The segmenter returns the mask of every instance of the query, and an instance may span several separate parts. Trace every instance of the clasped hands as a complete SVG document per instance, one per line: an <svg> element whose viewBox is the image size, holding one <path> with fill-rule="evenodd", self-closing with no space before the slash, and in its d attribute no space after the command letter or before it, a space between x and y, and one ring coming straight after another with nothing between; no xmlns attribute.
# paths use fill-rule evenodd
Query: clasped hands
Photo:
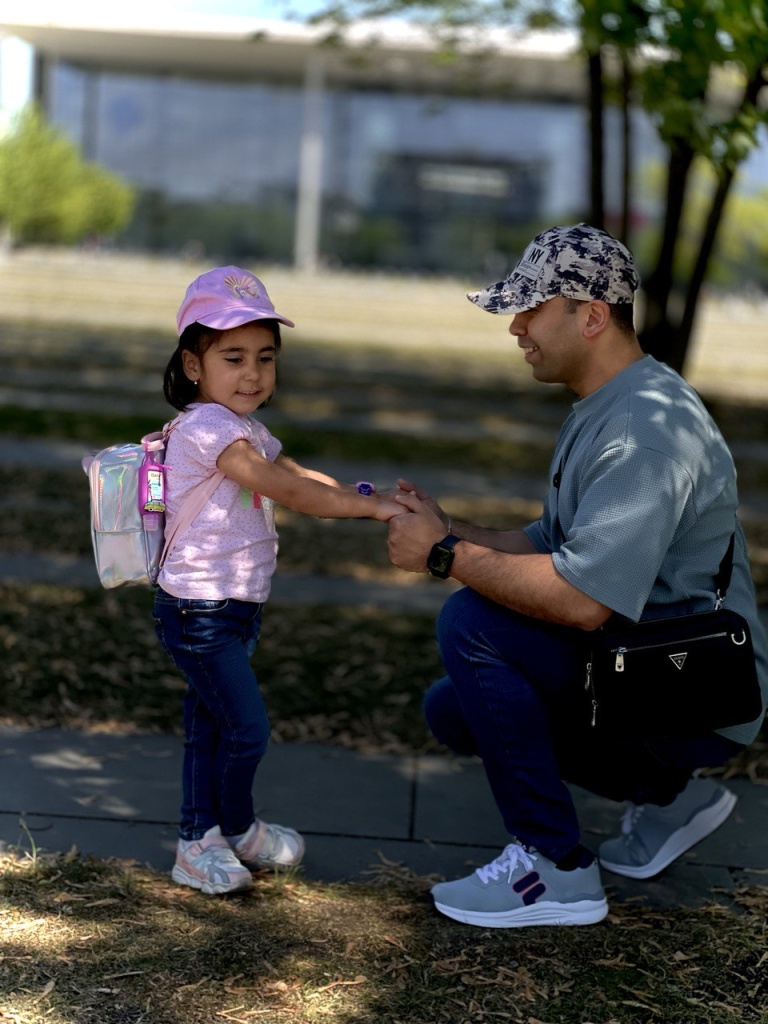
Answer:
<svg viewBox="0 0 768 1024"><path fill-rule="evenodd" d="M388 554L392 563L399 568L413 572L426 572L426 560L433 545L445 537L447 530L447 519L439 505L429 494L410 481L398 479L398 490L387 495L387 500L395 502L402 507L402 514L393 515L388 521Z"/></svg>

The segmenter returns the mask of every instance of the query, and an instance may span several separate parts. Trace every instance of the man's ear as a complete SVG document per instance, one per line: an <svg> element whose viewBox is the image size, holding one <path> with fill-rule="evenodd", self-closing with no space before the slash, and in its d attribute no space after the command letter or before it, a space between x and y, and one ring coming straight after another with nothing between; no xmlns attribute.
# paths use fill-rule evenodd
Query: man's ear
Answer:
<svg viewBox="0 0 768 1024"><path fill-rule="evenodd" d="M198 356L186 349L182 351L182 364L185 375L189 380L196 381L200 379L202 371L201 362Z"/></svg>
<svg viewBox="0 0 768 1024"><path fill-rule="evenodd" d="M585 316L584 331L584 337L594 337L601 333L609 324L611 315L610 308L607 303L601 300L592 300L581 306Z"/></svg>

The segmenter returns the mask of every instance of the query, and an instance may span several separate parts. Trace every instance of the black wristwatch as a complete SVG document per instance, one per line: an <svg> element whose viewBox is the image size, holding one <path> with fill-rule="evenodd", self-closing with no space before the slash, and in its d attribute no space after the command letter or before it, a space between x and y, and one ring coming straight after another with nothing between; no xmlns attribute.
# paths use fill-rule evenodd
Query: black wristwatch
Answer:
<svg viewBox="0 0 768 1024"><path fill-rule="evenodd" d="M461 539L449 533L444 539L433 545L427 560L427 567L432 576L443 579L449 576L454 557L454 546Z"/></svg>

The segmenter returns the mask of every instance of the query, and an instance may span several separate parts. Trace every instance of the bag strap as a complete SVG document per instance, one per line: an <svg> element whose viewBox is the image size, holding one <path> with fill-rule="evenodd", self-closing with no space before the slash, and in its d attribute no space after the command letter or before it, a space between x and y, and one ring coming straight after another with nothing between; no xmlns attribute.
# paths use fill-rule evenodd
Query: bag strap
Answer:
<svg viewBox="0 0 768 1024"><path fill-rule="evenodd" d="M192 523L203 508L218 486L225 478L225 474L218 469L210 476L196 485L182 504L174 522L173 529L166 533L157 571L163 568L164 563L177 539ZM155 434L148 435L148 439L160 438L162 442L159 447L165 447L169 435L178 424L181 416L178 416L165 425L162 431Z"/></svg>
<svg viewBox="0 0 768 1024"><path fill-rule="evenodd" d="M225 478L225 474L217 470L213 475L198 483L182 504L174 521L173 529L165 535L163 547L159 563L161 569L176 540L181 534L194 520L203 508L218 486Z"/></svg>
<svg viewBox="0 0 768 1024"><path fill-rule="evenodd" d="M165 431L155 431L143 436L140 442L145 452L151 452L163 450L165 447Z"/></svg>
<svg viewBox="0 0 768 1024"><path fill-rule="evenodd" d="M715 606L715 611L720 608L725 597L731 579L733 567L733 556L735 545L735 532L731 535L728 547L725 554L722 559L715 578L716 597Z"/></svg>

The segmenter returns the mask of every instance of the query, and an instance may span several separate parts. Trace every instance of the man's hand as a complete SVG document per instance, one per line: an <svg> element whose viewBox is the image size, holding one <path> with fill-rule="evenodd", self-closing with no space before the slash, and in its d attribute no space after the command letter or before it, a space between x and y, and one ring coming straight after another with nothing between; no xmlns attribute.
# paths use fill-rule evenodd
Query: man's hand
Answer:
<svg viewBox="0 0 768 1024"><path fill-rule="evenodd" d="M389 520L388 552L390 559L395 566L411 572L427 572L426 561L433 545L442 539L446 534L446 529L441 519L426 502L413 493L406 493L397 498L398 503L413 514L397 516Z"/></svg>
<svg viewBox="0 0 768 1024"><path fill-rule="evenodd" d="M428 493L414 483L403 479L398 479L397 483L402 493L409 494L414 494L421 502L424 505L438 517L447 529L448 517L443 511L435 499L431 497Z"/></svg>

